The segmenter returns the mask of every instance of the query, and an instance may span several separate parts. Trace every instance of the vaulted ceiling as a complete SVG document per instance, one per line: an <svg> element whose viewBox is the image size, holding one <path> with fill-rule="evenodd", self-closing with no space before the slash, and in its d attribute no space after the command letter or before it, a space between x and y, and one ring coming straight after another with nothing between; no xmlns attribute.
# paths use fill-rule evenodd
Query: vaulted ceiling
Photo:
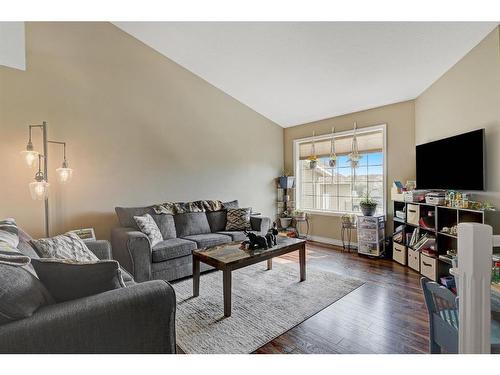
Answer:
<svg viewBox="0 0 500 375"><path fill-rule="evenodd" d="M115 25L251 108L280 125L286 127L380 106L415 98L450 68L494 28L497 23L477 22L451 22L439 23L417 22L216 22L116 22Z"/></svg>

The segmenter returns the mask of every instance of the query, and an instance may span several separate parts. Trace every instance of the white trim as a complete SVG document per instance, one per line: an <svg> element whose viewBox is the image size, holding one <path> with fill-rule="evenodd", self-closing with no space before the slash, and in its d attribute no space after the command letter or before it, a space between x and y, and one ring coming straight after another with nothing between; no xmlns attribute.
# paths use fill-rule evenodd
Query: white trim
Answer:
<svg viewBox="0 0 500 375"><path fill-rule="evenodd" d="M295 179L295 209L307 212L315 215L334 216L341 216L344 214L352 214L349 212L321 211L301 209L299 206L300 188L300 182L298 178L299 174L297 159L297 153L299 145L302 143L314 140L318 141L332 138L331 132L326 134L312 137L301 138L293 140L293 167ZM383 208L382 215L387 219L387 158L387 123L375 125L356 129L356 134L371 133L377 131L382 131L383 135L383 147L382 149L383 155ZM348 130L334 133L334 138L343 137L353 134L353 130Z"/></svg>
<svg viewBox="0 0 500 375"><path fill-rule="evenodd" d="M500 235L494 235L493 238L493 247L500 247Z"/></svg>
<svg viewBox="0 0 500 375"><path fill-rule="evenodd" d="M457 239L458 249L457 253L458 261L458 297L460 302L459 315L459 354L489 354L491 350L490 330L491 324L491 267L493 242L492 227L488 225L476 223L459 223Z"/></svg>
<svg viewBox="0 0 500 375"><path fill-rule="evenodd" d="M307 239L313 241L337 246L342 247L343 245L341 240L325 237L313 235L309 235ZM356 246L357 248L357 243L353 242L351 242L351 246ZM350 250L353 251L353 249Z"/></svg>

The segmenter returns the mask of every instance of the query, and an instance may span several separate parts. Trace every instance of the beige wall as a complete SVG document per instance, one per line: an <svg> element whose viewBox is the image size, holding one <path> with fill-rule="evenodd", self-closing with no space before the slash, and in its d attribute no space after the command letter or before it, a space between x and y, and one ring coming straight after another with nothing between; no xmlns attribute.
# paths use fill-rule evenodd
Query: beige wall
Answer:
<svg viewBox="0 0 500 375"><path fill-rule="evenodd" d="M419 144L438 139L481 128L486 128L486 170L487 192L481 193L474 193L478 199L489 201L500 208L500 37L500 31L498 26L476 47L417 98L415 107L416 119L416 143ZM467 171L464 171L464 178L467 178Z"/></svg>
<svg viewBox="0 0 500 375"><path fill-rule="evenodd" d="M30 199L28 188L34 173L24 165L19 153L27 145L27 125L48 121L50 139L68 141L68 159L75 172L73 181L68 186L59 186L55 181L55 170L60 164L62 150L50 145L51 162L49 175L53 189L50 194L52 233L83 227L96 227L98 237L107 239L111 227L116 225L114 205L134 206L167 201L184 201L200 199L239 199L243 206L251 206L267 215L274 215L275 191L273 180L281 171L283 164L283 129L112 25L108 23L26 23L27 71L0 67L0 217L12 216L34 236L43 235L43 212L41 203ZM34 132L35 147L40 147L40 135Z"/></svg>
<svg viewBox="0 0 500 375"><path fill-rule="evenodd" d="M318 135L330 133L333 125L338 132L352 129L355 120L360 128L374 125L387 124L387 207L388 212L392 217L392 208L390 200L390 189L393 180L400 180L404 182L415 178L415 168L414 101L408 101L376 108L293 127L286 128L284 132L284 150L285 168L293 171L293 140L312 136L313 131ZM340 240L340 217L314 214L311 219L311 235L318 237ZM387 231L389 233L392 227L389 227Z"/></svg>

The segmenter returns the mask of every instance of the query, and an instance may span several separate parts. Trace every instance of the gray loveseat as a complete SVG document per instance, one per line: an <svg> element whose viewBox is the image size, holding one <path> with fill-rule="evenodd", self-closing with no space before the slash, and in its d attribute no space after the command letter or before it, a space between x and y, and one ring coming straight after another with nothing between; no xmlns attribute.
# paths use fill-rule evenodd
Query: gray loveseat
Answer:
<svg viewBox="0 0 500 375"><path fill-rule="evenodd" d="M124 280L127 287L69 301L47 305L40 308L30 317L6 323L0 325L0 353L176 353L175 317L176 303L174 289L166 282L158 280L139 284L135 283L129 275L124 275ZM99 259L111 259L111 249L108 241L95 241L86 243L88 247ZM17 249L31 258L39 257L28 241L31 239L23 232Z"/></svg>
<svg viewBox="0 0 500 375"><path fill-rule="evenodd" d="M139 282L155 279L171 281L192 275L192 251L200 248L245 240L247 236L241 231L226 231L226 210L206 212L191 212L172 215L168 214L156 214L152 206L130 208L116 207L115 209L121 226L112 229L111 236L113 252L113 257L127 270L132 273L135 280ZM133 216L140 216L149 213L157 224L162 234L163 241L152 247L147 236L140 231ZM252 231L262 234L266 234L271 225L271 219L264 217L251 216L250 222ZM222 204L226 208L236 208L239 204L235 201ZM202 264L201 271L207 270L212 267Z"/></svg>

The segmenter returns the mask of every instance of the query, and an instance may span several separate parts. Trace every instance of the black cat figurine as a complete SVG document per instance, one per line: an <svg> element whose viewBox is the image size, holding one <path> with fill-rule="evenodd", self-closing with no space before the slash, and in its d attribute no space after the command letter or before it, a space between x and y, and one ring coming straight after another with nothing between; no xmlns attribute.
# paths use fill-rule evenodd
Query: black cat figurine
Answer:
<svg viewBox="0 0 500 375"><path fill-rule="evenodd" d="M268 232L265 237L266 239L268 248L270 248L276 245L277 245L277 237L278 233L277 226L276 222L273 222L273 225Z"/></svg>
<svg viewBox="0 0 500 375"><path fill-rule="evenodd" d="M254 233L244 231L249 240L244 242L249 244L249 248L250 250L263 249L268 249L268 243L265 237L259 236Z"/></svg>

